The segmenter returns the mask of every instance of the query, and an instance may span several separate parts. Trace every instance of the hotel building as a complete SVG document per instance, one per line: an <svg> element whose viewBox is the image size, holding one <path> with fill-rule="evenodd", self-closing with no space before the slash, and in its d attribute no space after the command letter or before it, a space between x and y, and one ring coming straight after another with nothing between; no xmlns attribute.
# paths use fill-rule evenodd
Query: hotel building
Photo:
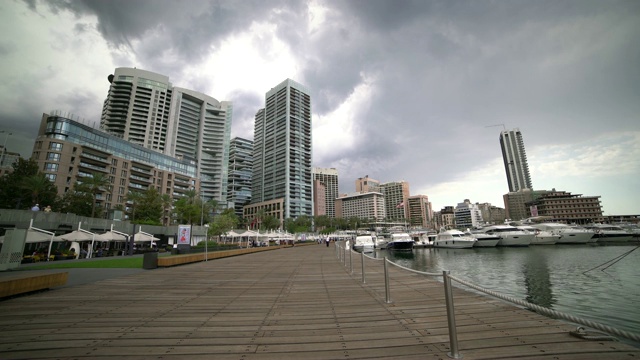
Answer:
<svg viewBox="0 0 640 360"><path fill-rule="evenodd" d="M569 223L585 224L604 221L600 200L600 196L585 196L564 191L553 190L545 192L535 199L526 203L529 213L528 215L532 217L538 216L547 217L549 221Z"/></svg>
<svg viewBox="0 0 640 360"><path fill-rule="evenodd" d="M125 199L129 191L145 191L151 188L157 189L160 194L167 194L173 199L184 195L186 191L199 186L195 164L187 160L175 158L135 144L80 123L73 116L57 112L43 115L31 158L37 162L39 169L58 188L58 193L61 197L76 184L96 173L101 173L108 177L111 187L110 191L99 194L95 205L107 211L119 205L126 207ZM167 211L164 216L165 223L169 223L170 215Z"/></svg>
<svg viewBox="0 0 640 360"><path fill-rule="evenodd" d="M407 200L410 195L409 188L409 183L405 181L399 181L395 182L382 183L380 186L381 191L384 196L385 204L385 211L387 219L391 221L403 221L408 218L407 210Z"/></svg>
<svg viewBox="0 0 640 360"><path fill-rule="evenodd" d="M425 228L433 228L433 213L431 204L428 199L427 195L415 195L407 198L406 207L409 215L408 219L410 226L414 227Z"/></svg>
<svg viewBox="0 0 640 360"><path fill-rule="evenodd" d="M252 193L251 204L244 207L243 212L245 219L253 219L262 210L278 214L281 226L285 219L313 215L312 172L311 96L309 90L304 86L288 78L265 94L265 108L259 110L255 115L253 160ZM280 205L279 209L273 207Z"/></svg>
<svg viewBox="0 0 640 360"><path fill-rule="evenodd" d="M359 192L355 193L344 195L336 199L335 203L336 209L336 218L347 218L356 217L360 219L366 219L378 222L384 221L385 217L384 194L377 192L368 192L362 193Z"/></svg>

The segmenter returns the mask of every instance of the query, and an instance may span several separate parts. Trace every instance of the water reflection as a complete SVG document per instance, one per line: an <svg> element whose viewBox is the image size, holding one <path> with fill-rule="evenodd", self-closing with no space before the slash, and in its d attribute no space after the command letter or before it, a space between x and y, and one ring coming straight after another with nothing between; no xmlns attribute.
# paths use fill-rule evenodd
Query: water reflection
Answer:
<svg viewBox="0 0 640 360"><path fill-rule="evenodd" d="M535 248L531 248L529 256L525 257L525 261L523 264L523 271L524 279L527 295L525 300L531 303L551 309L556 302L552 292L552 284L550 278L549 270L545 256Z"/></svg>

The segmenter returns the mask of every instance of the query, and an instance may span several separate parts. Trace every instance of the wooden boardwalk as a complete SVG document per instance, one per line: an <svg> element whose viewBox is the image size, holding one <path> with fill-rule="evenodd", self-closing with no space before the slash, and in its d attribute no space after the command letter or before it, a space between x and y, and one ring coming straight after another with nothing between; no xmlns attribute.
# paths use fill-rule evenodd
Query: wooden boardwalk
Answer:
<svg viewBox="0 0 640 360"><path fill-rule="evenodd" d="M366 284L361 283L360 257L353 257L353 273L338 260L333 246L311 245L245 255L170 268L162 268L93 283L56 289L0 302L0 359L288 359L448 359L449 343L446 312L442 283L392 267L390 271L392 303L386 304L382 261L366 260ZM626 359L640 357L640 349L619 342L582 340L569 334L575 327L493 299L459 289L454 289L460 353L464 359Z"/></svg>

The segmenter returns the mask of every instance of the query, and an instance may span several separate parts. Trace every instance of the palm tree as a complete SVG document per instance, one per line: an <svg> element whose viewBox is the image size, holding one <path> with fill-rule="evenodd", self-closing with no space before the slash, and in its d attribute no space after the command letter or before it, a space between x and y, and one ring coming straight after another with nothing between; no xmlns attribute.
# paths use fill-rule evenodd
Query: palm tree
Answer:
<svg viewBox="0 0 640 360"><path fill-rule="evenodd" d="M50 204L54 202L57 192L56 187L47 179L43 173L40 173L23 178L21 185L19 186L23 189L28 192L33 204L37 204L43 202L44 199Z"/></svg>
<svg viewBox="0 0 640 360"><path fill-rule="evenodd" d="M135 191L129 191L127 195L126 196L126 200L127 202L131 202L131 208L132 216L131 221L134 222L135 220L135 211L138 203L142 200L144 196L141 192Z"/></svg>
<svg viewBox="0 0 640 360"><path fill-rule="evenodd" d="M167 217L166 215L166 211L172 204L172 199L169 194L162 194L161 197L162 204L163 210L163 224L166 226L170 225L169 224L170 218L171 216Z"/></svg>
<svg viewBox="0 0 640 360"><path fill-rule="evenodd" d="M98 194L101 194L106 191L110 190L111 186L110 180L108 176L104 174L100 173L93 173L91 177L84 177L81 182L81 186L82 190L91 194L93 198L92 205L91 217L94 217L97 198Z"/></svg>

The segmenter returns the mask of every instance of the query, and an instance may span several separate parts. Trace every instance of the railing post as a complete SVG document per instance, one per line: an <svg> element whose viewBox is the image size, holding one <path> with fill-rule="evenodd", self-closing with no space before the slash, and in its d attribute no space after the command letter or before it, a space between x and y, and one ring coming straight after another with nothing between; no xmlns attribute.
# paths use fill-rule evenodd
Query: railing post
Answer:
<svg viewBox="0 0 640 360"><path fill-rule="evenodd" d="M366 283L365 276L365 259L364 250L361 254L361 265L362 279L362 283Z"/></svg>
<svg viewBox="0 0 640 360"><path fill-rule="evenodd" d="M384 261L384 271L385 287L386 303L391 303L390 288L388 270L387 259L385 256Z"/></svg>
<svg viewBox="0 0 640 360"><path fill-rule="evenodd" d="M457 359L461 359L463 355L459 354L457 336L457 331L456 327L454 306L452 289L451 280L449 277L450 271L446 270L443 273L443 278L445 294L446 305L448 324L449 331L450 345L451 351L447 355L451 358Z"/></svg>
<svg viewBox="0 0 640 360"><path fill-rule="evenodd" d="M350 274L354 273L353 272L353 269L352 254L351 248L348 249L349 253L349 260L350 270Z"/></svg>

